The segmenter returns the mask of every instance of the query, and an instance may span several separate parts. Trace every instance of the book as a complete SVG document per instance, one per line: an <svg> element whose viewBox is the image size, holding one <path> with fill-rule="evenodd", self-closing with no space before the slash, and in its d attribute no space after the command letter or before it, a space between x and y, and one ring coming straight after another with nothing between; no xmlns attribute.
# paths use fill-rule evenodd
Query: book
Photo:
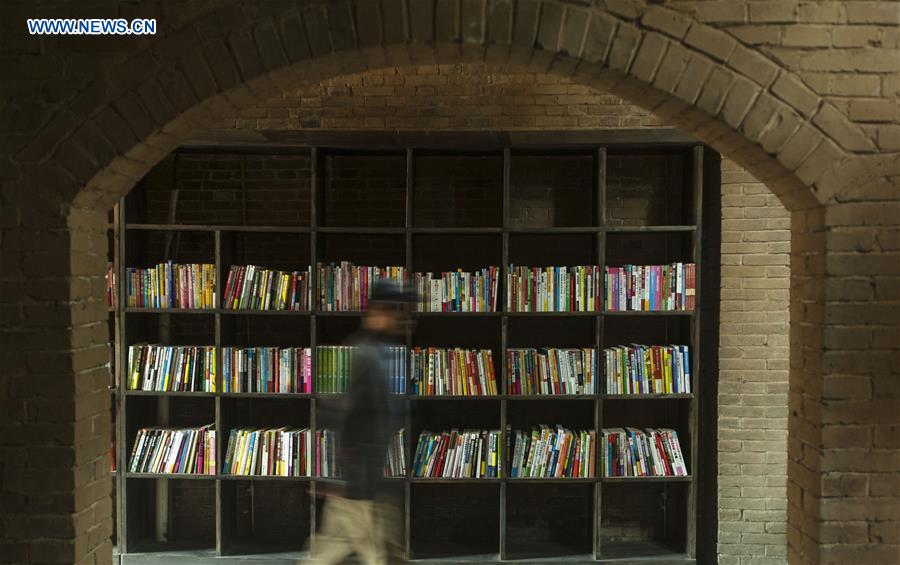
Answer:
<svg viewBox="0 0 900 565"><path fill-rule="evenodd" d="M215 308L216 300L215 264L177 264L169 261L149 268L126 268L126 295L128 307L145 308L165 308L210 309Z"/></svg>
<svg viewBox="0 0 900 565"><path fill-rule="evenodd" d="M607 394L667 394L691 392L691 359L689 347L685 345L673 345L665 346L632 344L627 346L617 346L604 349L605 386Z"/></svg>
<svg viewBox="0 0 900 565"><path fill-rule="evenodd" d="M414 395L447 395L474 396L497 395L497 386L492 351L487 349L475 350L456 348L452 349L436 348L421 348L415 347L410 353L411 388Z"/></svg>
<svg viewBox="0 0 900 565"><path fill-rule="evenodd" d="M112 308L116 308L118 303L117 290L117 279L115 269L113 263L109 262L107 266L106 282L107 298L107 305Z"/></svg>
<svg viewBox="0 0 900 565"><path fill-rule="evenodd" d="M259 310L310 311L311 281L310 270L287 272L267 269L255 265L231 266L227 279L222 304L223 309L240 310Z"/></svg>
<svg viewBox="0 0 900 565"><path fill-rule="evenodd" d="M625 427L602 429L602 463L603 477L687 476L688 474L676 431L671 429L657 428L638 429Z"/></svg>
<svg viewBox="0 0 900 565"><path fill-rule="evenodd" d="M474 272L465 272L460 270L438 273L414 273L414 286L417 297L416 311L423 312L496 312L499 267L489 266Z"/></svg>
<svg viewBox="0 0 900 565"><path fill-rule="evenodd" d="M569 349L557 348L513 348L507 350L507 393L517 395L550 395L593 394L597 393L597 377L598 371L596 350L589 348L573 348Z"/></svg>
<svg viewBox="0 0 900 565"><path fill-rule="evenodd" d="M606 309L613 311L666 311L693 310L696 306L696 281L695 264L677 262L664 265L626 265L619 267L606 267L605 276L605 293Z"/></svg>
<svg viewBox="0 0 900 565"><path fill-rule="evenodd" d="M257 475L267 476L308 477L312 472L313 449L311 441L311 432L310 428L300 429L283 427L271 429L256 429L250 428L232 429L229 436L228 445L223 465L223 474L252 476Z"/></svg>
<svg viewBox="0 0 900 565"><path fill-rule="evenodd" d="M434 434L424 429L420 434L414 458L412 476L434 478L494 478L500 476L499 458L500 430L455 430Z"/></svg>
<svg viewBox="0 0 900 565"><path fill-rule="evenodd" d="M407 277L405 268L401 266L387 266L383 267L369 266L359 266L343 261L338 264L332 263L327 264L317 263L317 303L320 310L327 311L363 311L367 309L369 295L374 281L382 279L390 279L402 284L406 281Z"/></svg>
<svg viewBox="0 0 900 565"><path fill-rule="evenodd" d="M173 346L154 344L137 344L128 347L128 362L127 385L129 390L173 392L216 392L216 348L212 346Z"/></svg>
<svg viewBox="0 0 900 565"><path fill-rule="evenodd" d="M591 312L600 310L602 297L600 267L592 265L567 267L563 266L537 267L515 266L511 264L507 273L507 310L511 312Z"/></svg>
<svg viewBox="0 0 900 565"><path fill-rule="evenodd" d="M175 474L199 474L214 475L216 468L216 434L213 423L195 428L179 428L157 427L143 428L138 430L129 460L129 472L136 473Z"/></svg>
<svg viewBox="0 0 900 565"><path fill-rule="evenodd" d="M510 478L594 478L592 464L596 453L596 433L592 430L571 431L558 425L552 428L548 426L540 426L528 432L519 429L509 434L514 438L512 453L507 452Z"/></svg>
<svg viewBox="0 0 900 565"><path fill-rule="evenodd" d="M353 353L356 346L318 346L316 363L317 373L315 389L316 393L344 393L348 391L351 377ZM406 346L388 346L386 360L389 382L389 392L396 394L406 394Z"/></svg>
<svg viewBox="0 0 900 565"><path fill-rule="evenodd" d="M392 435L387 453L384 472L386 477L401 477L406 476L406 464L405 429L401 429Z"/></svg>
<svg viewBox="0 0 900 565"><path fill-rule="evenodd" d="M324 429L326 430L317 430L315 435L316 455L315 463L316 467L316 476L324 478L339 478L341 474L336 458L338 435L335 431Z"/></svg>
<svg viewBox="0 0 900 565"><path fill-rule="evenodd" d="M222 347L223 392L234 393L250 392L257 393L312 393L311 362L311 348L252 347L248 348Z"/></svg>

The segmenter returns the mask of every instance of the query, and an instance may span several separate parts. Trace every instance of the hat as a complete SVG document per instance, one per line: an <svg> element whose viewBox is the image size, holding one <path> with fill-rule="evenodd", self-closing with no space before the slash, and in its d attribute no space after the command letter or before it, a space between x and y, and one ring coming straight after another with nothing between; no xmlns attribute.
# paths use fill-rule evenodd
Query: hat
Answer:
<svg viewBox="0 0 900 565"><path fill-rule="evenodd" d="M373 282L371 292L369 298L369 303L398 304L409 304L415 302L415 293L406 288L403 284L391 279L379 279Z"/></svg>

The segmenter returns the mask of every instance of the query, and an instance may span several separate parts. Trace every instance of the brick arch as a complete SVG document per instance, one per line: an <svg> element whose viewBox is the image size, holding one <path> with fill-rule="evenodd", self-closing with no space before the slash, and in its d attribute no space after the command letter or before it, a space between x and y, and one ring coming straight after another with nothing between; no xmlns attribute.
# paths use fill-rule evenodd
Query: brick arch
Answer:
<svg viewBox="0 0 900 565"><path fill-rule="evenodd" d="M80 263L81 254L102 249L96 234L81 237L103 222L102 213L179 143L215 125L223 116L287 90L357 70L435 62L516 62L610 92L650 111L700 138L765 182L793 212L793 237L801 249L792 265L792 346L792 421L792 452L823 446L821 377L828 370L847 371L844 358L823 357L823 298L867 290L824 285L827 268L824 206L850 186L884 195L893 187L887 177L898 172L897 155L878 155L866 134L834 106L821 100L793 73L729 35L672 9L628 0L608 0L602 9L579 2L502 1L356 0L352 2L304 2L299 8L279 2L264 8L231 3L195 18L145 47L67 104L19 154L24 182L34 194L33 209L21 212L26 225L56 227L62 234L28 243L5 239L4 246L68 245L69 254L41 256L47 267L24 261L23 271L47 269L99 281L104 263L93 254L90 262ZM27 306L23 317L31 316L37 326L51 319L57 338L78 351L57 357L27 358L27 373L56 375L65 364L81 379L71 386L76 401L63 434L77 436L82 428L70 424L95 397L82 398L86 367L98 362L95 330L105 313L77 297L101 293L72 284L64 307ZM818 562L822 462L814 453L790 468L791 550L796 560ZM96 489L60 512L77 513L100 489ZM76 461L92 449L76 443ZM832 317L848 315L834 307ZM91 380L103 377L93 370Z"/></svg>
<svg viewBox="0 0 900 565"><path fill-rule="evenodd" d="M106 206L118 199L159 159L186 137L236 110L289 89L353 71L422 63L476 61L525 63L531 69L572 77L574 81L610 92L651 111L720 151L766 182L791 210L820 204L840 189L840 175L828 174L850 160L853 153L875 150L862 130L803 84L798 76L723 32L667 7L631 2L607 2L607 9L589 8L578 2L454 2L357 0L345 2L309 2L304 6L253 11L234 4L210 12L163 37L113 70L108 100L91 88L72 102L86 117L78 122L65 110L21 154L32 158L64 137L52 154L65 157L64 167L76 182L66 196L76 208Z"/></svg>

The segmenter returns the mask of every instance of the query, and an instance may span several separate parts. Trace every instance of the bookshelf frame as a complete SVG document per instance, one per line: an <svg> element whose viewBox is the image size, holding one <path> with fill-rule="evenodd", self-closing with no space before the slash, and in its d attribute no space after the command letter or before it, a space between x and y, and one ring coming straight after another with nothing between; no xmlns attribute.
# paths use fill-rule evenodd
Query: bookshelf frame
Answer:
<svg viewBox="0 0 900 565"><path fill-rule="evenodd" d="M418 560L411 547L412 485L437 483L498 485L500 503L498 552L488 560L511 561L506 537L508 484L588 484L593 486L591 554L574 557L542 557L549 560L643 563L694 563L697 552L698 476L708 481L709 456L701 463L698 446L701 417L698 400L704 379L701 370L701 255L719 251L701 248L705 156L715 154L690 137L665 127L639 130L615 130L591 132L337 133L305 132L290 140L257 145L211 144L182 147L175 153L267 154L301 154L310 156L310 214L308 226L127 223L125 198L116 209L110 231L115 240L115 266L119 281L117 306L109 311L115 319L115 348L117 375L112 391L116 409L116 472L118 555L121 563L170 563L182 557L191 563L217 562L217 557L241 555L260 558L232 544L233 533L225 517L235 512L234 481L307 483L309 495L310 546L314 548L318 519L317 491L329 480L312 477L275 477L212 475L194 476L127 473L131 429L163 423L158 421L130 422L129 405L137 397L158 397L158 405L167 412L170 397L207 398L214 406L219 471L226 451L228 435L225 423L230 398L282 398L309 404L309 426L315 434L317 402L329 394L223 393L169 393L126 390L120 370L128 365L128 317L154 315L163 320L174 314L213 317L216 349L223 347L223 320L231 316L283 316L308 318L310 348L316 351L318 318L362 316L356 312L153 309L126 307L125 272L131 235L140 232L204 232L213 237L217 297L221 299L228 265L223 264L222 235L234 233L303 234L309 237L309 255L312 268L320 257L320 234L393 235L404 237L406 272L414 273L413 244L416 235L500 235L502 256L497 313L414 313L421 318L440 316L500 318L498 395L489 397L415 396L407 393L405 400L409 405L437 400L467 402L493 402L498 403L500 430L506 432L508 403L553 401L590 402L598 440L604 414L604 405L610 402L651 401L661 403L687 403L690 475L686 477L603 478L598 460L596 479L513 479L506 477L506 441L501 441L500 452L504 476L494 479L461 479L401 478L404 496L404 540L407 559ZM652 312L567 312L529 313L505 311L505 275L510 262L509 239L519 234L577 234L593 236L596 263L606 267L607 233L684 233L693 235L691 260L696 263L698 307L692 311ZM599 355L604 347L604 329L621 317L675 316L689 318L693 369L692 394L654 394L629 396L600 394L563 396L506 394L506 357L509 319L520 317L589 317L592 321L592 343ZM450 154L492 154L502 158L500 227L422 227L414 225L415 160L420 150ZM694 224L623 227L607 225L607 155L610 150L643 150L683 151L689 161ZM320 217L324 187L323 162L330 151L379 152L403 152L406 162L404 225L395 227L338 227L321 225ZM510 226L511 164L516 151L591 154L594 168L592 226L524 228ZM621 483L661 483L666 495L671 485L687 485L684 551L655 554L650 557L605 554L600 534L604 485ZM155 547L153 542L142 545L129 524L141 510L128 500L130 481L151 480L158 482L156 506L166 508L168 478L215 482L215 547L206 549ZM411 416L407 418L406 443L408 470L415 449ZM445 561L484 560L484 556L453 556ZM306 552L283 553L285 562L294 562ZM280 554L265 555L266 563L277 563ZM412 347L412 333L406 332L405 345ZM311 281L314 298L318 278L314 275ZM316 356L312 357L312 371L316 373ZM603 379L602 356L598 378Z"/></svg>

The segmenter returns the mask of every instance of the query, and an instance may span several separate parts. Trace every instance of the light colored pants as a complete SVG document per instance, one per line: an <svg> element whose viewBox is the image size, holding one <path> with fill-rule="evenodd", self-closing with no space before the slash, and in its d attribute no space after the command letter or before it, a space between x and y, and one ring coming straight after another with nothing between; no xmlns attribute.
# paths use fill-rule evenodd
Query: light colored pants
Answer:
<svg viewBox="0 0 900 565"><path fill-rule="evenodd" d="M399 511L394 504L379 501L350 499L334 496L330 496L324 506L322 527L316 538L314 551L309 562L321 565L335 565L355 553L361 562L367 565L382 565L396 561L400 543L399 530L400 520Z"/></svg>

